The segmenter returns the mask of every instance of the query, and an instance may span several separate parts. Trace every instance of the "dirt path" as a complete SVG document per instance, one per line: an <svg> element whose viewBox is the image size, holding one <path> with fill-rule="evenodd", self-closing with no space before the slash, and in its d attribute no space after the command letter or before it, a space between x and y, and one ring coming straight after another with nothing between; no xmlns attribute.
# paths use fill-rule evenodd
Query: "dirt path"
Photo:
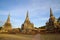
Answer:
<svg viewBox="0 0 60 40"><path fill-rule="evenodd" d="M25 35L26 36L22 35L18 35L6 34L0 34L0 40L41 40L41 35L39 34L37 34L33 36Z"/></svg>
<svg viewBox="0 0 60 40"><path fill-rule="evenodd" d="M23 35L18 35L6 34L0 34L0 40L31 40L30 36L28 34L28 37Z"/></svg>
<svg viewBox="0 0 60 40"><path fill-rule="evenodd" d="M34 40L41 40L40 34L38 34L34 35L35 36L31 39Z"/></svg>

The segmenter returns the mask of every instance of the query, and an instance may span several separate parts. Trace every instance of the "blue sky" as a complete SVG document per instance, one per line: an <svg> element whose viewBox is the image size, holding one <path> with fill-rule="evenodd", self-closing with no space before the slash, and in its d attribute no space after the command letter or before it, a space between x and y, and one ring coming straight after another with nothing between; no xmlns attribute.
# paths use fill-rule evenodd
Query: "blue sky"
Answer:
<svg viewBox="0 0 60 40"><path fill-rule="evenodd" d="M60 0L0 0L0 26L2 26L6 21L9 13L10 11L10 15L11 19L10 17L12 25L14 28L19 27L21 27L21 25L24 21L26 16L27 9L29 13L29 15L30 21L35 24L33 25L36 27L44 26L47 21L48 21L50 12L50 6L52 9L53 13L56 18L58 18L60 15Z"/></svg>

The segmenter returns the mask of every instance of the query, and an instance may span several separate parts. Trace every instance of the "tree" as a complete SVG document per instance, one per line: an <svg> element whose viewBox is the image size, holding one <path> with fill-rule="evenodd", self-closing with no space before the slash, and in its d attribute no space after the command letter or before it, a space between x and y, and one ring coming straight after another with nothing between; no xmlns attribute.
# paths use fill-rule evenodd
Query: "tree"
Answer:
<svg viewBox="0 0 60 40"><path fill-rule="evenodd" d="M60 22L60 16L57 20L57 22Z"/></svg>
<svg viewBox="0 0 60 40"><path fill-rule="evenodd" d="M38 28L40 29L45 29L46 26L42 26L40 27Z"/></svg>
<svg viewBox="0 0 60 40"><path fill-rule="evenodd" d="M0 31L2 28L3 27L0 27Z"/></svg>

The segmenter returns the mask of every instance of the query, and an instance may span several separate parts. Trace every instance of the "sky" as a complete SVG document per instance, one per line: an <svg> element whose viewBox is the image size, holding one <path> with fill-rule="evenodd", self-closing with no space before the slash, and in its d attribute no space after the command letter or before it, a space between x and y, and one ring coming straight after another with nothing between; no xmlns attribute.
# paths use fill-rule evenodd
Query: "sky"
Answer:
<svg viewBox="0 0 60 40"><path fill-rule="evenodd" d="M13 28L15 28L20 27L21 29L21 25L24 23L24 19L25 21L27 10L29 14L29 18L31 22L32 23L33 23L35 27L39 27L44 26L47 21L48 21L50 13L50 7L52 9L53 13L56 18L60 17L60 0L0 0L0 26L4 25L4 24L6 21L9 14L10 12L10 20Z"/></svg>

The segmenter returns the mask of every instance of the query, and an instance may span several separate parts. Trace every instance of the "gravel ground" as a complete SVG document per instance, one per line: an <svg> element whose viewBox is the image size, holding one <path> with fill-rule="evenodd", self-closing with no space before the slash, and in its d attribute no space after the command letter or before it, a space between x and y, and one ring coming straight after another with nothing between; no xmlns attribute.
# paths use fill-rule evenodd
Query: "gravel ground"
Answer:
<svg viewBox="0 0 60 40"><path fill-rule="evenodd" d="M8 34L0 34L0 40L32 40L32 37L25 35L20 35L16 34L18 35Z"/></svg>
<svg viewBox="0 0 60 40"><path fill-rule="evenodd" d="M60 40L60 34L39 34L33 35L29 35L17 34L0 34L0 40Z"/></svg>
<svg viewBox="0 0 60 40"><path fill-rule="evenodd" d="M40 34L38 34L34 35L35 36L31 39L34 40L42 40Z"/></svg>

